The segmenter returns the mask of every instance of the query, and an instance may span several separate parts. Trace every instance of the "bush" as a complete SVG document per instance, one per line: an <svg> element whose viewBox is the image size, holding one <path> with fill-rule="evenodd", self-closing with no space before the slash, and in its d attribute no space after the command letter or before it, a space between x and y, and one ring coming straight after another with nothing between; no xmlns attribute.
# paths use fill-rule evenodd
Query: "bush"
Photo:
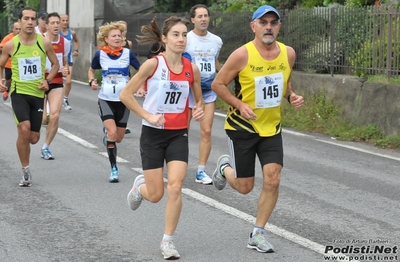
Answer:
<svg viewBox="0 0 400 262"><path fill-rule="evenodd" d="M302 61L301 65L298 63L295 69L303 70L307 70L315 64L312 48L321 43L326 41L329 30L329 22L324 18L326 17L315 12L314 9L300 8L292 10L289 14L289 17L285 20L283 22L280 34L277 39L294 48L298 56L297 61Z"/></svg>
<svg viewBox="0 0 400 262"><path fill-rule="evenodd" d="M360 48L360 44L367 39L368 26L371 24L365 16L365 8L348 8L341 6L330 8L325 7L310 9L314 18L310 19L311 23L318 23L318 25L312 25L310 32L308 30L303 34L308 36L300 38L301 45L294 43L293 46L296 50L299 56L298 61L302 61L299 69L306 71L317 73L326 73L330 72L331 64L331 42L334 41L333 52L333 62L334 72L342 71L342 67L347 66L347 57ZM335 19L331 20L332 11L335 13ZM332 27L335 34L331 35ZM301 37L296 35L295 31L293 37ZM297 31L297 27L293 28ZM303 15L303 12L298 15ZM294 39L289 41L295 41Z"/></svg>
<svg viewBox="0 0 400 262"><path fill-rule="evenodd" d="M400 32L400 27L398 26L400 22L400 17L396 20L392 21L392 32L389 32L389 24L387 21L383 31L372 40L365 42L357 51L353 52L349 58L349 62L354 68L354 74L361 77L368 75L371 70L378 67L381 68L386 68L388 56L390 59L390 69L395 71L395 75L399 75L399 71L398 67L400 63L400 44L395 39L399 38ZM391 44L392 53L388 55L388 48ZM388 39L389 33L392 37L392 42L391 40L390 44Z"/></svg>
<svg viewBox="0 0 400 262"><path fill-rule="evenodd" d="M250 24L252 13L248 12L223 12L219 13L213 13L211 18L209 30L223 39L224 43L220 52L219 57L222 60L226 60L229 55L237 48L253 39L254 35L250 28Z"/></svg>

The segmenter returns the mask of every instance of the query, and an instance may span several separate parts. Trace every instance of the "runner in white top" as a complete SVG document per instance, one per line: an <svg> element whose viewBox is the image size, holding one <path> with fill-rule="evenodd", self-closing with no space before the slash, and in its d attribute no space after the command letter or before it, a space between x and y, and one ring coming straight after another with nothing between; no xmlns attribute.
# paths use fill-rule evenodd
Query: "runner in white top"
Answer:
<svg viewBox="0 0 400 262"><path fill-rule="evenodd" d="M36 33L42 34L42 35L47 32L46 18L48 14L46 11L43 11L38 13L38 17L37 22L38 20L38 24L35 28Z"/></svg>
<svg viewBox="0 0 400 262"><path fill-rule="evenodd" d="M217 96L215 92L211 90L211 84L221 67L218 61L218 56L223 43L220 37L208 31L208 28L210 20L210 13L206 5L198 4L193 6L190 11L191 21L194 25L194 29L187 34L187 43L186 52L190 54L193 63L197 65L201 74L201 84L203 99L205 103L205 106L204 110L205 116L204 120L200 122L201 132L201 139L199 145L199 158L195 181L202 184L212 184L212 179L205 173L205 167L211 151L211 133L214 116L215 104ZM194 104L193 97L191 94L190 99L189 107L192 108Z"/></svg>
<svg viewBox="0 0 400 262"><path fill-rule="evenodd" d="M122 33L125 29L122 23L112 22L99 27L99 31L97 38L100 45L98 46L100 50L96 52L88 72L89 84L93 90L97 90L98 86L95 76L95 70L98 69L102 71L102 84L98 96L99 113L104 126L103 131L104 133L103 142L106 147L111 167L111 174L109 180L110 183L119 182L119 173L117 165L117 148L116 143L120 143L124 137L127 124L129 117L130 110L121 102L119 97L122 89L125 87L129 80L129 71L131 66L138 70L140 66L138 59L132 51L121 46L122 42Z"/></svg>

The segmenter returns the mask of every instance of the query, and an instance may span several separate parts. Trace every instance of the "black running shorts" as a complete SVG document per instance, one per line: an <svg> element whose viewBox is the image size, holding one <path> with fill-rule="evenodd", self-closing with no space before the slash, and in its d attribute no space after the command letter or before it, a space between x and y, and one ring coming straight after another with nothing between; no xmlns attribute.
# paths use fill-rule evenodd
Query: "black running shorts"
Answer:
<svg viewBox="0 0 400 262"><path fill-rule="evenodd" d="M49 86L49 90L45 91L46 96L51 90L58 88L62 88L65 86L62 84L50 84Z"/></svg>
<svg viewBox="0 0 400 262"><path fill-rule="evenodd" d="M164 161L167 163L171 161L182 161L188 163L188 155L189 151L188 144L188 129L176 130L172 130L158 129L146 126L142 126L142 130L140 140L140 152L142 160L142 169L145 170L160 168L164 167Z"/></svg>
<svg viewBox="0 0 400 262"><path fill-rule="evenodd" d="M100 117L103 122L106 120L110 119L114 119L115 122L117 127L126 128L130 113L130 111L122 102L118 101L108 101L100 99L99 98L98 103L99 109L98 107Z"/></svg>
<svg viewBox="0 0 400 262"><path fill-rule="evenodd" d="M43 108L44 102L44 98L40 98L28 95L22 94L18 94L12 91L11 98L11 102L16 122L17 125L24 121L30 121L31 127L31 131L35 132L39 132L42 124Z"/></svg>
<svg viewBox="0 0 400 262"><path fill-rule="evenodd" d="M255 159L257 155L262 168L265 164L276 163L283 166L283 152L282 137L280 133L271 137L261 137L256 133L242 132L238 131L226 130L228 138L229 148L231 152L232 160L232 166L235 169L237 178L255 177Z"/></svg>

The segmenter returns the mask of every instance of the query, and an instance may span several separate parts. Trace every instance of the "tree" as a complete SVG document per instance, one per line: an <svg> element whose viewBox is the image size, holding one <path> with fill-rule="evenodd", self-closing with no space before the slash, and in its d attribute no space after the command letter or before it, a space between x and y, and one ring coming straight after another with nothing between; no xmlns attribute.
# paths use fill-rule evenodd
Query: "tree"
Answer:
<svg viewBox="0 0 400 262"><path fill-rule="evenodd" d="M5 10L5 5L4 0L0 0L0 13L4 12Z"/></svg>
<svg viewBox="0 0 400 262"><path fill-rule="evenodd" d="M155 11L161 13L174 13L185 12L189 12L190 8L195 5L198 4L203 4L207 6L211 6L217 0L155 0Z"/></svg>
<svg viewBox="0 0 400 262"><path fill-rule="evenodd" d="M23 8L25 3L24 2L23 0L6 0L4 1L5 5L5 8L7 13L8 21L8 25L11 30L11 25L13 25L18 19L18 14L21 8Z"/></svg>
<svg viewBox="0 0 400 262"><path fill-rule="evenodd" d="M11 31L12 24L13 25L18 19L18 15L20 10L24 7L28 6L33 8L36 10L38 10L41 1L39 0L2 0L4 1L0 1L0 7L3 3L8 19L8 26Z"/></svg>

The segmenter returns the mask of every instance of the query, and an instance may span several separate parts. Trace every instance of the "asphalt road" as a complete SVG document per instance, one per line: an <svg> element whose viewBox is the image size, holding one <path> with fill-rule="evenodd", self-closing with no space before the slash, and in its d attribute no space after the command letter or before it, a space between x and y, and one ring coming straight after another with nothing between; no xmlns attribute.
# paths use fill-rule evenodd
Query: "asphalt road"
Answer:
<svg viewBox="0 0 400 262"><path fill-rule="evenodd" d="M246 243L256 215L256 205L262 182L260 168L257 161L256 186L249 195L241 195L228 186L221 192L212 187L195 183L194 175L197 165L199 125L192 121L190 133L190 156L189 167L183 190L183 211L175 236L175 243L181 255L181 261L305 261L381 261L385 256L388 261L399 261L398 251L400 231L400 152L395 150L384 150L360 143L341 142L320 134L304 134L285 129L283 134L285 158L278 203L267 227L269 240L276 248L276 253L262 254L246 248ZM159 245L163 233L165 197L156 205L144 201L137 211L131 211L126 202L126 196L141 168L138 144L141 121L132 113L128 124L132 132L118 146L119 166L121 182L116 184L108 184L109 164L102 141L102 124L97 112L97 93L85 85L74 83L70 97L71 111L62 110L59 133L50 147L56 159L52 162L40 159L40 149L44 140L44 127L41 139L37 145L32 146L30 164L33 177L33 186L29 188L18 188L21 172L15 144L17 133L9 102L0 103L0 261L10 262L19 261L162 261ZM206 171L212 173L219 155L228 153L222 114L217 114L214 121L212 150ZM339 252L344 257L325 257Z"/></svg>

